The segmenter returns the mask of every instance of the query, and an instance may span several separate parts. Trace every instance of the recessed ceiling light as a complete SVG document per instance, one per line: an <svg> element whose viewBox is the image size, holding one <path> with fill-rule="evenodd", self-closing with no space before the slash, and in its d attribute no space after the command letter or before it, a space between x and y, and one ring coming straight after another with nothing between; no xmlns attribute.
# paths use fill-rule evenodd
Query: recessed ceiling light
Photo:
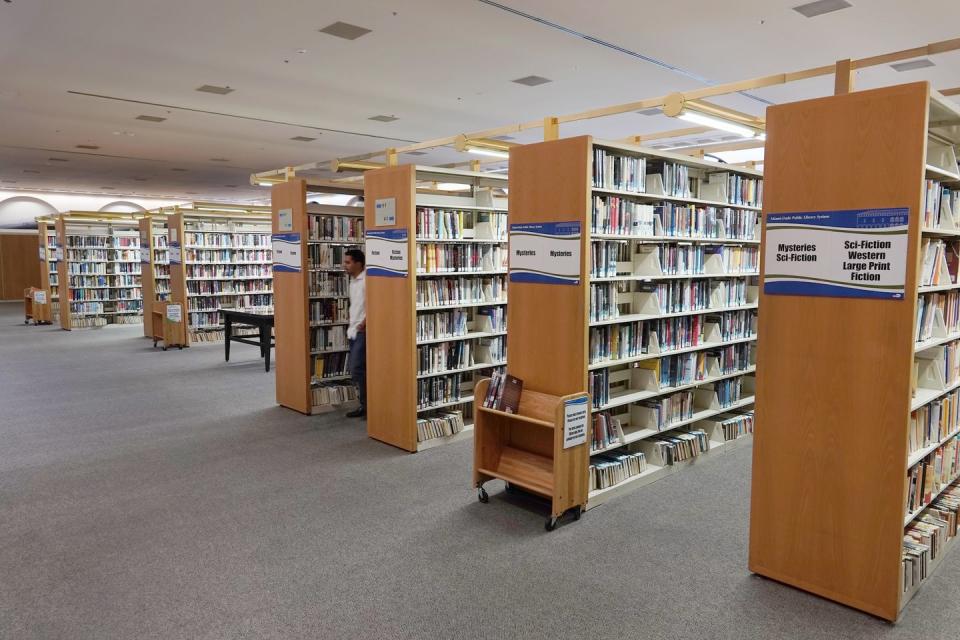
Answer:
<svg viewBox="0 0 960 640"><path fill-rule="evenodd" d="M354 40L371 32L371 30L355 25L339 21L318 30L319 32L349 40Z"/></svg>
<svg viewBox="0 0 960 640"><path fill-rule="evenodd" d="M100 147L96 145L85 144L81 144L79 145L75 145L76 148L80 149L95 150L100 149Z"/></svg>
<svg viewBox="0 0 960 640"><path fill-rule="evenodd" d="M814 17L828 13L851 7L851 3L844 0L816 0L818 1L808 3L793 7L793 10L808 18Z"/></svg>
<svg viewBox="0 0 960 640"><path fill-rule="evenodd" d="M188 171L187 169L183 168L171 168L171 171L184 172Z"/></svg>
<svg viewBox="0 0 960 640"><path fill-rule="evenodd" d="M39 174L40 172L39 170L25 169L24 168L23 173L30 174Z"/></svg>
<svg viewBox="0 0 960 640"><path fill-rule="evenodd" d="M55 157L52 157L48 159L48 161L55 162L68 162L68 159Z"/></svg>
<svg viewBox="0 0 960 640"><path fill-rule="evenodd" d="M231 160L224 158L210 158L210 161L215 162L228 162Z"/></svg>
<svg viewBox="0 0 960 640"><path fill-rule="evenodd" d="M196 91L210 93L220 95L225 95L230 93L234 91L234 89L227 86L218 86L205 84L195 89Z"/></svg>
<svg viewBox="0 0 960 640"><path fill-rule="evenodd" d="M313 137L301 136L296 136L289 139L293 141L308 142L314 141L318 138Z"/></svg>
<svg viewBox="0 0 960 640"><path fill-rule="evenodd" d="M145 115L140 115L135 118L137 120L157 123L165 121L168 118L155 116Z"/></svg>
<svg viewBox="0 0 960 640"><path fill-rule="evenodd" d="M427 152L423 151L411 151L406 153L409 155L413 155L418 156L427 155Z"/></svg>
<svg viewBox="0 0 960 640"><path fill-rule="evenodd" d="M307 53L307 49L298 49L297 48L296 53L301 54L305 54Z"/></svg>
<svg viewBox="0 0 960 640"><path fill-rule="evenodd" d="M934 66L934 63L930 60L926 58L919 59L910 61L891 64L890 67L899 72L909 71Z"/></svg>
<svg viewBox="0 0 960 640"><path fill-rule="evenodd" d="M512 82L523 85L532 87L544 84L551 82L551 80L547 78L535 75L531 75L525 77L519 78L512 81Z"/></svg>
<svg viewBox="0 0 960 640"><path fill-rule="evenodd" d="M367 119L374 121L382 122L386 123L391 122L398 120L398 118L393 116L383 115L376 115Z"/></svg>

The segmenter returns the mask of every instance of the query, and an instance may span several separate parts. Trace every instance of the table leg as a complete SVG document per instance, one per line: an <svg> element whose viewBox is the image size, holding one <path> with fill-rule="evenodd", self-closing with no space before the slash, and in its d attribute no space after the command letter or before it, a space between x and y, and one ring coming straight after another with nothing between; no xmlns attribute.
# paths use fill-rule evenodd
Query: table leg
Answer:
<svg viewBox="0 0 960 640"><path fill-rule="evenodd" d="M226 317L224 321L224 337L225 359L227 361L229 361L230 353L230 344L232 336L232 322L230 318Z"/></svg>
<svg viewBox="0 0 960 640"><path fill-rule="evenodd" d="M271 337L270 336L270 328L263 324L260 328L260 335L261 353L265 360L265 371L270 372L271 349L270 344Z"/></svg>

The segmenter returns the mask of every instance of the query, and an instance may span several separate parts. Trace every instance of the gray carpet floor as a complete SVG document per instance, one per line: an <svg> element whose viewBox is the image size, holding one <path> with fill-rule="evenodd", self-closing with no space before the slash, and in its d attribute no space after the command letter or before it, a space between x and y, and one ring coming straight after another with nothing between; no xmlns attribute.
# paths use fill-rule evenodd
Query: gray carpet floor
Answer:
<svg viewBox="0 0 960 640"><path fill-rule="evenodd" d="M0 304L0 639L399 638L957 638L960 625L960 554L952 555L895 626L749 573L746 569L749 498L750 447L707 461L587 513L582 520L546 534L540 507L492 489L490 504L479 504L470 485L471 443L463 442L410 455L366 438L362 423L335 415L309 418L275 406L273 374L266 374L254 348L235 345L233 363L224 363L221 345L199 345L183 351L154 351L137 326L67 332L51 327L23 327L20 304Z"/></svg>

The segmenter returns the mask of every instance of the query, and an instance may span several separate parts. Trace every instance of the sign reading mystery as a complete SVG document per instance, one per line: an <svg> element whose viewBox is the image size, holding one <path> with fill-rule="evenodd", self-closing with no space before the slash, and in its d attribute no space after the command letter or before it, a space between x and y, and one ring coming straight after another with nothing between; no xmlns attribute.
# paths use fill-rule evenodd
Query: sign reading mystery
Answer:
<svg viewBox="0 0 960 640"><path fill-rule="evenodd" d="M366 272L367 276L392 277L407 277L409 269L408 250L408 232L406 228L400 229L378 230L367 230L365 246L366 254Z"/></svg>
<svg viewBox="0 0 960 640"><path fill-rule="evenodd" d="M765 294L784 295L872 298L902 300L904 296L908 239L908 208L886 208L861 210L766 214L764 289Z"/></svg>
<svg viewBox="0 0 960 640"><path fill-rule="evenodd" d="M581 229L579 221L565 222L537 223L519 223L510 225L509 238L509 273L511 282L517 282L562 285L576 285L580 283L581 261Z"/></svg>

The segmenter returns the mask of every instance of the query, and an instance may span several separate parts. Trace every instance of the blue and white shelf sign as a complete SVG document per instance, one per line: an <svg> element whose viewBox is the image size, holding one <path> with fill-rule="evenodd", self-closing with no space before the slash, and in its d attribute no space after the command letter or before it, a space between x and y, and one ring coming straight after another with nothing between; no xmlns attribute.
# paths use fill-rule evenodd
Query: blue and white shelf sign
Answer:
<svg viewBox="0 0 960 640"><path fill-rule="evenodd" d="M405 227L400 229L376 230L367 230L365 235L366 263L366 274L371 276L404 278L408 276L409 268L408 243L408 231Z"/></svg>
<svg viewBox="0 0 960 640"><path fill-rule="evenodd" d="M509 273L511 282L565 285L576 285L580 283L581 263L581 226L579 220L568 222L528 223L511 224L509 235Z"/></svg>
<svg viewBox="0 0 960 640"><path fill-rule="evenodd" d="M272 235L272 246L273 268L274 273L279 272L300 273L302 266L302 252L301 235L298 231L288 233L278 233Z"/></svg>
<svg viewBox="0 0 960 640"><path fill-rule="evenodd" d="M766 214L764 289L765 294L784 295L871 298L904 300L908 235L908 208L882 208L836 211Z"/></svg>

